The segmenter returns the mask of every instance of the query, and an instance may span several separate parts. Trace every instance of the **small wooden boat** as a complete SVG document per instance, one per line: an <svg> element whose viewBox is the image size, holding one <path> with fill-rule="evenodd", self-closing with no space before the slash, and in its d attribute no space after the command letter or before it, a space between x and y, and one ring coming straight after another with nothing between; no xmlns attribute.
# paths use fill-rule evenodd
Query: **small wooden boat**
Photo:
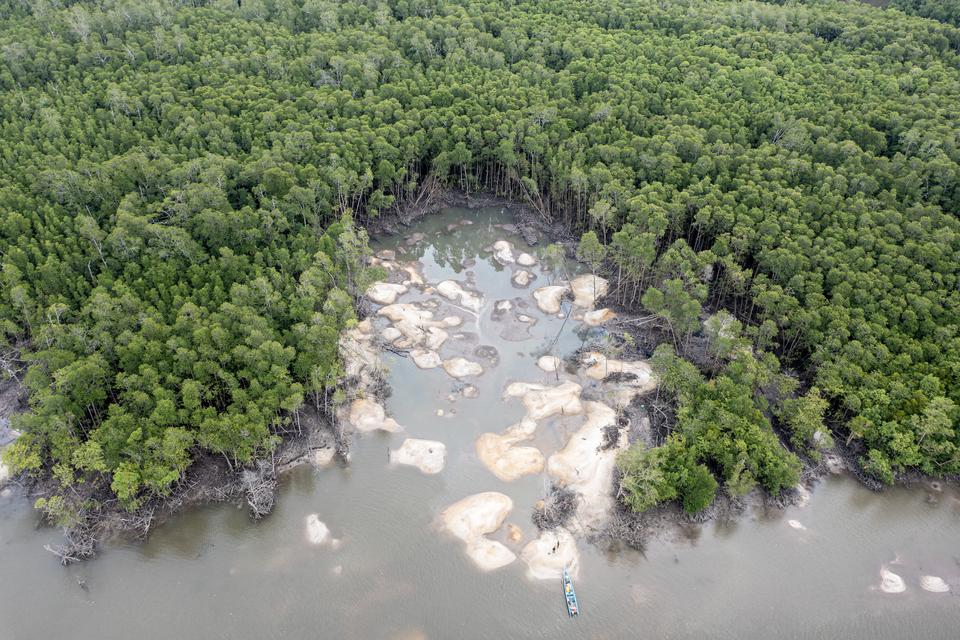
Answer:
<svg viewBox="0 0 960 640"><path fill-rule="evenodd" d="M571 578L566 568L564 567L562 578L563 587L567 610L570 617L579 615L579 608L576 595Z"/></svg>

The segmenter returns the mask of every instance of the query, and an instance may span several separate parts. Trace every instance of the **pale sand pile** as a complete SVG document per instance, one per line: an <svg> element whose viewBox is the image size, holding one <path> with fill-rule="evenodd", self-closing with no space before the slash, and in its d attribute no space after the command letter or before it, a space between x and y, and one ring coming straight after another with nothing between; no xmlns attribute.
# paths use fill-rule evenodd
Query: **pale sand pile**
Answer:
<svg viewBox="0 0 960 640"><path fill-rule="evenodd" d="M369 317L351 329L342 332L338 345L339 351L344 362L345 372L348 377L368 378L372 377L383 369L378 350L373 343L372 329Z"/></svg>
<svg viewBox="0 0 960 640"><path fill-rule="evenodd" d="M460 284L452 280L445 280L437 285L436 290L439 294L450 300L455 302L459 301L460 305L465 308L474 312L479 312L482 304L480 296L464 289Z"/></svg>
<svg viewBox="0 0 960 640"><path fill-rule="evenodd" d="M624 427L620 430L617 444L609 449L602 449L604 442L604 429L616 423L616 415L614 411L602 403L587 401L583 403L586 413L586 420L581 428L570 437L564 448L550 457L547 463L547 472L564 485L582 495L582 500L577 513L579 523L588 526L601 522L608 514L613 504L611 490L617 454L628 445Z"/></svg>
<svg viewBox="0 0 960 640"><path fill-rule="evenodd" d="M437 474L445 467L446 448L443 443L436 441L408 438L402 444L399 449L390 451L390 460L398 464L408 465L417 467L420 471L426 474Z"/></svg>
<svg viewBox="0 0 960 640"><path fill-rule="evenodd" d="M469 496L447 507L441 515L443 526L455 536L465 542L467 554L482 570L493 570L514 562L516 555L500 542L489 540L484 535L497 531L513 507L512 499L500 492L484 492Z"/></svg>
<svg viewBox="0 0 960 640"><path fill-rule="evenodd" d="M935 576L925 575L920 577L920 582L921 588L929 592L938 593L945 593L950 591L950 587L942 578Z"/></svg>
<svg viewBox="0 0 960 640"><path fill-rule="evenodd" d="M459 326L462 322L461 318L454 316L446 317L439 321L433 320L433 312L408 303L398 303L385 306L378 310L377 314L388 318L402 335L405 340L395 342L398 347L407 348L421 344L427 338L430 328L439 329Z"/></svg>
<svg viewBox="0 0 960 640"><path fill-rule="evenodd" d="M888 593L901 593L905 591L906 587L902 578L884 567L880 571L882 580L880 587L881 591Z"/></svg>
<svg viewBox="0 0 960 640"><path fill-rule="evenodd" d="M616 318L616 314L608 308L598 309L599 310L589 311L583 314L583 322L589 326L600 326L613 319Z"/></svg>
<svg viewBox="0 0 960 640"><path fill-rule="evenodd" d="M471 376L480 376L483 372L483 367L478 363L470 361L462 357L455 357L448 360L443 361L442 365L444 369L450 376L458 379Z"/></svg>
<svg viewBox="0 0 960 640"><path fill-rule="evenodd" d="M376 303L386 305L393 304L398 296L407 292L408 288L401 284L397 284L386 282L375 282L369 286L366 292L367 297Z"/></svg>
<svg viewBox="0 0 960 640"><path fill-rule="evenodd" d="M565 285L550 285L534 290L533 295L540 310L548 314L554 314L559 312L561 308L561 301L564 294L569 290L569 286Z"/></svg>
<svg viewBox="0 0 960 640"><path fill-rule="evenodd" d="M437 352L429 349L412 349L409 355L417 367L423 369L429 369L441 366L441 359Z"/></svg>
<svg viewBox="0 0 960 640"><path fill-rule="evenodd" d="M425 284L425 280L419 272L419 262L411 262L401 266L401 270L406 271L408 278L403 283L404 285L411 286L421 287Z"/></svg>
<svg viewBox="0 0 960 640"><path fill-rule="evenodd" d="M517 264L525 267L529 267L535 265L537 261L535 257L528 253L522 252L517 256L516 260Z"/></svg>
<svg viewBox="0 0 960 640"><path fill-rule="evenodd" d="M637 396L655 390L658 382L649 364L644 361L623 361L609 358L597 352L588 352L582 356L581 363L589 365L585 372L588 377L595 380L603 380L613 374L630 374L630 378L607 384L606 389L609 401L615 406L622 407L627 405Z"/></svg>
<svg viewBox="0 0 960 640"><path fill-rule="evenodd" d="M357 430L364 432L379 430L394 432L399 431L401 428L397 422L391 418L386 417L384 408L375 401L365 398L357 398L350 404L349 421Z"/></svg>
<svg viewBox="0 0 960 640"><path fill-rule="evenodd" d="M523 270L519 270L513 275L512 280L513 284L519 287L524 287L528 286L532 279L532 275L529 271Z"/></svg>
<svg viewBox="0 0 960 640"><path fill-rule="evenodd" d="M520 397L526 410L526 416L535 422L554 415L577 415L583 412L583 407L580 401L581 385L568 381L556 386L549 386L540 384L519 382L511 383L504 392L505 397Z"/></svg>
<svg viewBox="0 0 960 640"><path fill-rule="evenodd" d="M326 524L320 521L317 514L309 514L306 519L306 531L307 539L311 544L320 545L327 541L330 536L330 531Z"/></svg>
<svg viewBox="0 0 960 640"><path fill-rule="evenodd" d="M515 259L513 255L513 247L510 242L500 239L493 244L494 257L503 264L507 264L515 262Z"/></svg>
<svg viewBox="0 0 960 640"><path fill-rule="evenodd" d="M442 328L435 326L427 327L424 344L428 349L437 350L445 343L449 336L449 334Z"/></svg>
<svg viewBox="0 0 960 640"><path fill-rule="evenodd" d="M603 278L590 275L584 275L576 278L569 283L574 296L574 305L585 308L592 308L598 299L606 295L609 288L607 280Z"/></svg>
<svg viewBox="0 0 960 640"><path fill-rule="evenodd" d="M560 579L565 566L573 579L579 574L579 553L574 539L570 532L563 528L542 532L539 538L532 540L523 548L520 557L528 565L527 576L533 579L548 580Z"/></svg>
<svg viewBox="0 0 960 640"><path fill-rule="evenodd" d="M545 372L555 372L560 367L561 361L559 357L548 355L540 357L537 361L537 366Z"/></svg>
<svg viewBox="0 0 960 640"><path fill-rule="evenodd" d="M515 446L519 443L530 438L536 428L536 422L525 417L521 422L508 428L503 434L484 433L479 436L475 444L477 454L482 463L501 480L509 482L530 474L539 473L543 470L544 458L541 452L535 447L523 446Z"/></svg>

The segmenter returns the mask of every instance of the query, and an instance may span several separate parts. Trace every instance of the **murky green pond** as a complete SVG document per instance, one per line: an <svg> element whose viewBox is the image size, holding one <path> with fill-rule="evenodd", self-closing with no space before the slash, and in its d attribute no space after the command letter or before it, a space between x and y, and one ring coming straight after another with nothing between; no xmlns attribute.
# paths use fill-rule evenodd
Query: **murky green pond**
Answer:
<svg viewBox="0 0 960 640"><path fill-rule="evenodd" d="M511 283L512 268L499 265L484 248L501 238L536 254L501 226L511 218L499 209L451 210L429 218L410 231L424 233L423 241L408 245L403 238L385 239L376 248L402 250L402 260L418 260L428 284L449 278L468 283L484 296L477 317L464 313L459 335L440 349L441 356L472 353L476 346L494 347L500 360L469 381L477 387L477 398L464 398L460 384L441 369L419 370L410 359L386 353L392 394L385 403L388 414L404 427L404 433L369 432L356 437L350 467L301 467L286 475L274 514L255 524L241 507L222 505L190 511L153 533L146 543L108 545L96 560L63 569L41 546L59 534L42 527L27 501L13 494L0 498L0 639L85 638L497 638L957 638L960 623L960 495L953 489L898 489L876 496L843 476L820 483L807 505L773 513L752 512L733 525L708 524L681 539L654 540L646 551L609 554L579 540L581 617L567 619L557 582L531 580L521 559L495 571L481 572L465 554L463 543L439 528L439 514L454 501L481 491L501 491L514 500L507 522L522 528L525 540L510 547L516 552L536 533L530 519L532 504L543 495L547 475L534 473L509 483L497 479L478 459L473 442L482 431L499 432L524 416L520 402L501 399L505 386L514 380L556 384L556 376L536 367L537 358L549 349L562 357L581 346L582 323L540 312L531 293L554 277L536 266L528 268L537 278L525 289ZM447 446L446 467L435 476L388 462L388 453L409 436L440 441ZM560 448L583 420L571 417L544 423L531 442L548 456ZM519 329L490 317L497 300L514 300L514 309L538 320ZM306 539L305 518L316 513L342 544L314 546ZM907 590L896 595L878 589L883 565L902 577ZM941 576L954 592L933 594L920 588L922 575ZM400 301L423 295L410 291ZM474 224L447 227L464 219Z"/></svg>

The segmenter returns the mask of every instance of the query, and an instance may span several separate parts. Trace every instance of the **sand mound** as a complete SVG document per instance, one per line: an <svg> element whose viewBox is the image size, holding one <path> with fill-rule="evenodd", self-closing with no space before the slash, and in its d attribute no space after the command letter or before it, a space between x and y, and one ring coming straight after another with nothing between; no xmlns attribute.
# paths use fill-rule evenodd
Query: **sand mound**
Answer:
<svg viewBox="0 0 960 640"><path fill-rule="evenodd" d="M578 431L571 436L563 449L549 457L546 471L564 485L581 494L583 499L578 510L578 521L586 526L601 522L606 516L612 506L611 490L617 454L628 445L624 429L620 430L618 445L603 450L605 428L615 424L616 416L614 411L602 403L588 401L583 403L586 413L586 421Z"/></svg>
<svg viewBox="0 0 960 640"><path fill-rule="evenodd" d="M415 349L410 351L410 357L418 368L425 369L435 368L441 366L442 361L436 351L425 349Z"/></svg>
<svg viewBox="0 0 960 640"><path fill-rule="evenodd" d="M403 285L421 287L426 283L419 271L419 263L414 262L412 263L408 263L400 268L407 274L407 278L403 283Z"/></svg>
<svg viewBox="0 0 960 640"><path fill-rule="evenodd" d="M375 282L366 290L366 296L376 303L386 305L393 304L398 296L407 292L408 288L404 285L385 282Z"/></svg>
<svg viewBox="0 0 960 640"><path fill-rule="evenodd" d="M607 280L603 278L590 275L584 275L576 278L569 283L574 296L574 304L579 307L588 308L592 308L598 299L603 297L607 292L609 288Z"/></svg>
<svg viewBox="0 0 960 640"><path fill-rule="evenodd" d="M392 326L388 326L381 331L381 336L386 342L391 343L395 341L403 335L398 329Z"/></svg>
<svg viewBox="0 0 960 640"><path fill-rule="evenodd" d="M657 385L657 380L649 364L644 361L623 361L609 358L597 352L588 352L581 357L584 364L590 365L585 372L588 377L597 380L602 380L612 374L628 374L634 377L618 383L619 391L616 395L619 404L627 404L634 396L654 390Z"/></svg>
<svg viewBox="0 0 960 640"><path fill-rule="evenodd" d="M477 295L462 288L460 284L452 280L445 280L437 285L436 289L439 294L452 301L460 303L463 307L474 312L479 312L481 305L481 298Z"/></svg>
<svg viewBox="0 0 960 640"><path fill-rule="evenodd" d="M942 578L935 576L925 575L920 577L920 582L921 588L929 592L940 593L950 592L950 587Z"/></svg>
<svg viewBox="0 0 960 640"><path fill-rule="evenodd" d="M480 376L483 372L483 367L478 363L470 361L462 357L456 357L442 362L443 369L451 376L455 378L461 378L471 376Z"/></svg>
<svg viewBox="0 0 960 640"><path fill-rule="evenodd" d="M515 259L513 255L513 247L510 242L500 239L493 244L494 257L503 264L507 264L515 262Z"/></svg>
<svg viewBox="0 0 960 640"><path fill-rule="evenodd" d="M326 524L320 521L317 514L309 514L306 519L306 533L308 541L314 545L320 545L327 541L330 536L330 532Z"/></svg>
<svg viewBox="0 0 960 640"><path fill-rule="evenodd" d="M386 417L384 408L379 404L367 398L357 398L350 404L349 421L357 430L365 432L380 430L395 432L400 430L399 424L391 418Z"/></svg>
<svg viewBox="0 0 960 640"><path fill-rule="evenodd" d="M406 340L403 343L403 347L411 347L422 343L427 337L430 329L439 329L458 326L462 324L462 320L455 316L446 317L439 321L433 320L433 313L429 310L421 308L416 305L407 303L398 303L385 306L378 310L378 314L389 319ZM443 332L443 338L445 341L447 335Z"/></svg>
<svg viewBox="0 0 960 640"><path fill-rule="evenodd" d="M555 372L560 367L561 361L559 357L547 355L540 357L537 361L537 366L545 372Z"/></svg>
<svg viewBox="0 0 960 640"><path fill-rule="evenodd" d="M532 275L529 271L523 270L519 270L513 275L512 280L513 284L520 287L524 287L528 286L532 279Z"/></svg>
<svg viewBox="0 0 960 640"><path fill-rule="evenodd" d="M468 556L483 570L492 570L513 562L517 557L501 543L487 539L484 535L497 531L513 507L513 501L507 496L498 492L485 492L469 496L447 507L441 514L443 526L455 536L465 542Z"/></svg>
<svg viewBox="0 0 960 640"><path fill-rule="evenodd" d="M436 326L432 326L427 329L424 343L427 348L433 350L437 350L445 343L449 336L449 334L444 330Z"/></svg>
<svg viewBox="0 0 960 640"><path fill-rule="evenodd" d="M526 475L542 472L544 461L542 453L534 447L516 445L530 437L537 426L535 421L525 419L519 423L509 428L502 434L484 433L479 436L475 444L477 454L483 464L501 480L509 482Z"/></svg>
<svg viewBox="0 0 960 640"><path fill-rule="evenodd" d="M571 382L565 382L554 387L532 383L516 382L509 384L505 392L505 397L520 397L525 408L527 417L537 421L555 415L578 415L584 410L580 401L581 385Z"/></svg>
<svg viewBox="0 0 960 640"><path fill-rule="evenodd" d="M607 308L603 308L594 311L590 311L583 314L583 322L589 326L600 326L613 319L616 318L616 314L611 310Z"/></svg>
<svg viewBox="0 0 960 640"><path fill-rule="evenodd" d="M522 266L529 267L535 265L537 261L535 257L528 253L522 252L517 256L516 260L517 264Z"/></svg>
<svg viewBox="0 0 960 640"><path fill-rule="evenodd" d="M540 310L548 314L557 314L560 310L562 297L570 288L566 285L551 285L534 290L533 295Z"/></svg>
<svg viewBox="0 0 960 640"><path fill-rule="evenodd" d="M888 593L901 593L905 591L906 587L902 578L898 575L890 571L884 567L885 568L881 568L881 577L882 579L880 587L881 591Z"/></svg>
<svg viewBox="0 0 960 640"><path fill-rule="evenodd" d="M529 542L523 549L521 553L521 558L528 566L527 574L531 579L550 580L560 579L565 566L574 579L579 574L579 553L576 547L576 543L570 532L563 528L553 530L541 532L540 537Z"/></svg>
<svg viewBox="0 0 960 640"><path fill-rule="evenodd" d="M372 343L372 327L369 318L350 329L342 332L338 345L340 354L344 362L345 372L348 377L370 378L372 373L382 369L378 351Z"/></svg>
<svg viewBox="0 0 960 640"><path fill-rule="evenodd" d="M443 443L436 441L407 438L402 444L400 448L390 452L390 460L398 464L415 466L422 472L426 474L438 474L445 466L446 448Z"/></svg>

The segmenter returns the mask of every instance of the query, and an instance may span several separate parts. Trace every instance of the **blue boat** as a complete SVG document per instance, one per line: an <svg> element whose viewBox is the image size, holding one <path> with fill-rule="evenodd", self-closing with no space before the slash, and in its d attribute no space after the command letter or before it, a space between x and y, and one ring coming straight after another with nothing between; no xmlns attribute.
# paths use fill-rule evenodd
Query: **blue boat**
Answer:
<svg viewBox="0 0 960 640"><path fill-rule="evenodd" d="M562 578L563 587L567 610L570 617L579 615L579 608L576 595L571 578L565 566L564 568Z"/></svg>

